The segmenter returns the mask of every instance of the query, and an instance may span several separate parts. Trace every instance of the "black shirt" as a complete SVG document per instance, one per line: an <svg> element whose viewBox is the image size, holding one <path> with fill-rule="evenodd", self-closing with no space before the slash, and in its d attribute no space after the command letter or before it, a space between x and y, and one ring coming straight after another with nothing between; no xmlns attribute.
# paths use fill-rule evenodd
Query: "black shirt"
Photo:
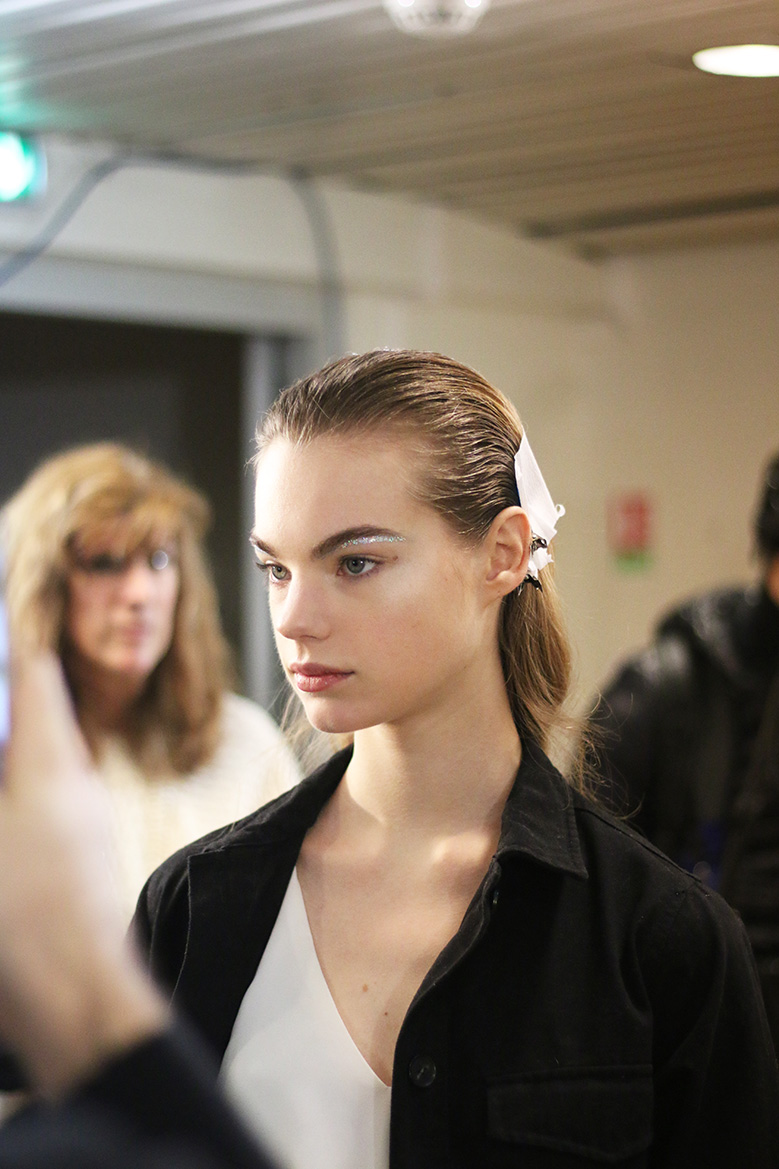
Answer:
<svg viewBox="0 0 779 1169"><path fill-rule="evenodd" d="M539 749L529 743L504 811L499 847L458 931L433 964L409 1007L396 1046L393 1074L390 1169L577 1169L600 1164L688 1169L699 1166L779 1168L779 1078L748 944L739 921L723 901L625 826L573 792ZM345 772L348 750L259 812L178 852L151 877L140 898L135 923L153 969L221 1055L273 927L304 837Z"/></svg>

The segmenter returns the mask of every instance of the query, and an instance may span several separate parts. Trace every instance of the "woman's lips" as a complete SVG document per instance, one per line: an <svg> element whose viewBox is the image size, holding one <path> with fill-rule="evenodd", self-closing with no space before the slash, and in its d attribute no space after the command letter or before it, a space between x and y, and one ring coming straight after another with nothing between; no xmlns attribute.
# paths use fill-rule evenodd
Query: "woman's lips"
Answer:
<svg viewBox="0 0 779 1169"><path fill-rule="evenodd" d="M133 644L141 642L147 639L154 633L154 629L152 625L148 623L134 623L136 624L121 627L116 630L116 636L121 640L127 643Z"/></svg>
<svg viewBox="0 0 779 1169"><path fill-rule="evenodd" d="M330 688L351 675L351 671L339 671L327 666L322 666L314 664L301 665L293 664L290 668L296 687L301 691L308 693L314 693L321 692Z"/></svg>

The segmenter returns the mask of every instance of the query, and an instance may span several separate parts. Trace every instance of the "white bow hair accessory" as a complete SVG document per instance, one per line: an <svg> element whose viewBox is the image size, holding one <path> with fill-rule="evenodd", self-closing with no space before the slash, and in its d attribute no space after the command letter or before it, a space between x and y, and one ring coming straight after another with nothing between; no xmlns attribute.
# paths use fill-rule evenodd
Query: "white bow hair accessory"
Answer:
<svg viewBox="0 0 779 1169"><path fill-rule="evenodd" d="M540 587L539 572L554 559L546 548L556 534L556 523L565 513L565 507L559 503L555 506L525 433L514 459L516 481L520 505L528 516L533 536L528 571L531 582Z"/></svg>

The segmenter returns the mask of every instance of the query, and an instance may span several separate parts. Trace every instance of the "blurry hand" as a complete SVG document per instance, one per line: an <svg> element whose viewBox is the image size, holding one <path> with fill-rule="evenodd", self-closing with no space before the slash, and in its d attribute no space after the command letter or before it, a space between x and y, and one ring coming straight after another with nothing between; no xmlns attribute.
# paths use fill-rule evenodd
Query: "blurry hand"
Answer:
<svg viewBox="0 0 779 1169"><path fill-rule="evenodd" d="M91 768L88 753L78 730L58 659L48 653L14 663L12 678L12 730L0 787L0 1039L22 1059L35 1085L46 1094L55 1097L92 1073L106 1060L165 1027L167 1010L126 943L124 919L106 858L109 839L105 795Z"/></svg>

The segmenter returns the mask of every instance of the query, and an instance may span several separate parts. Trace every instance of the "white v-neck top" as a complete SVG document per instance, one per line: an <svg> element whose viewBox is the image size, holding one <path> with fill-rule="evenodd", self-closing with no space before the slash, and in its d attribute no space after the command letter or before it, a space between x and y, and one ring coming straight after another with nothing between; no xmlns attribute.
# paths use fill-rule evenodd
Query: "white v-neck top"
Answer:
<svg viewBox="0 0 779 1169"><path fill-rule="evenodd" d="M317 957L297 873L293 872L281 909L256 974L243 999L224 1058L221 1076L229 1095L249 1125L286 1169L389 1169L390 1088L379 1079L355 1045L335 1005Z"/></svg>

